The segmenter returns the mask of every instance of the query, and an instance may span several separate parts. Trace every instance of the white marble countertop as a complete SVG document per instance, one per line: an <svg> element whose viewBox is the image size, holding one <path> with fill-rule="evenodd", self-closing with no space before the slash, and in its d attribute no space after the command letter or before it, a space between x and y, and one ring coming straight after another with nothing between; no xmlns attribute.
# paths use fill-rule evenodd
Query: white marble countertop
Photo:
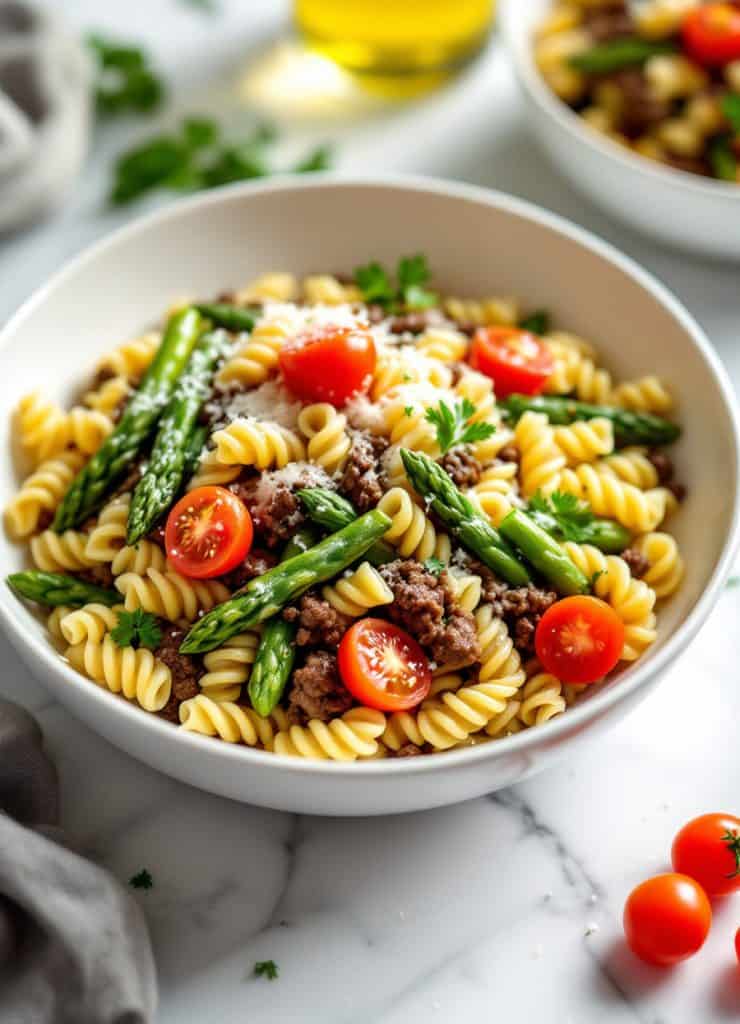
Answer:
<svg viewBox="0 0 740 1024"><path fill-rule="evenodd" d="M651 873L666 869L671 836L686 819L707 810L739 811L740 765L735 746L740 709L738 680L740 589L726 591L707 625L655 694L599 743L525 784L460 806L397 818L326 820L250 808L203 794L153 772L112 747L69 716L27 672L7 643L0 638L0 691L36 712L61 773L64 823L73 837L123 880L145 866L155 878L152 890L138 894L151 927L161 984L160 1024L279 1024L283 1022L381 1024L474 1020L527 1024L716 1024L740 1017L740 981L731 942L740 917L738 902L719 908L709 941L700 955L669 974L636 963L621 942L620 910L629 888ZM339 139L339 169L351 171L412 171L456 178L515 192L576 220L627 250L675 290L710 334L736 383L740 384L738 271L664 251L616 226L579 198L548 165L530 138L504 55L495 41L474 67L447 89L414 104L324 133ZM187 110L199 104L240 54L282 27L287 9L275 0L221 0L222 15L209 17L176 0L131 5L67 0L65 10L77 24L147 39L172 78L175 101ZM64 260L132 215L102 207L112 158L129 140L150 130L136 120L100 130L86 174L63 211L24 234L0 244L0 319L5 317ZM275 983L249 977L256 960L277 961L281 975Z"/></svg>

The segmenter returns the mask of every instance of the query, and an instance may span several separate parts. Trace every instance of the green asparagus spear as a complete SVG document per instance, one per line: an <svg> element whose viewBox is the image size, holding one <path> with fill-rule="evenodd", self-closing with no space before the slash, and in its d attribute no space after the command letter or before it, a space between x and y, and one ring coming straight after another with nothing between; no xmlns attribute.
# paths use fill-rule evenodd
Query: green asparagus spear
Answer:
<svg viewBox="0 0 740 1024"><path fill-rule="evenodd" d="M534 396L511 394L502 400L500 404L510 418L516 421L527 411L543 412L551 423L559 425L600 417L609 419L613 422L616 447L624 447L630 445L647 445L652 446L670 444L680 436L680 427L654 414L640 413L624 409L587 403L563 396L544 395Z"/></svg>
<svg viewBox="0 0 740 1024"><path fill-rule="evenodd" d="M203 322L199 313L190 307L171 316L161 344L139 387L130 399L118 424L97 452L73 481L57 511L53 525L54 531L61 532L75 526L97 510L109 492L135 459L151 434L163 410L167 405L176 382L202 330Z"/></svg>
<svg viewBox="0 0 740 1024"><path fill-rule="evenodd" d="M502 535L519 548L530 563L554 588L561 595L588 593L590 589L589 581L579 568L574 564L558 542L553 538L522 510L514 509L502 521L499 528Z"/></svg>
<svg viewBox="0 0 740 1024"><path fill-rule="evenodd" d="M187 481L194 474L201 459L204 447L208 438L209 430L205 425L195 428L187 443L185 454L185 460L183 470L183 481Z"/></svg>
<svg viewBox="0 0 740 1024"><path fill-rule="evenodd" d="M358 514L350 502L334 492L321 488L302 489L297 492L310 518L319 525L334 531L350 524L358 518ZM366 554L367 561L376 566L394 560L397 556L395 550L386 542L381 540L375 543Z"/></svg>
<svg viewBox="0 0 740 1024"><path fill-rule="evenodd" d="M195 307L201 315L209 319L214 325L234 331L243 331L248 332L253 329L258 315L258 311L225 303L199 303Z"/></svg>
<svg viewBox="0 0 740 1024"><path fill-rule="evenodd" d="M505 539L476 510L470 501L461 493L441 466L428 456L422 453L401 449L401 456L410 482L420 496L429 501L431 509L457 537L462 544L475 554L500 577L515 586L526 585L530 579L529 573Z"/></svg>
<svg viewBox="0 0 740 1024"><path fill-rule="evenodd" d="M628 547L631 539L631 532L615 520L595 518L590 522L578 527L578 543L590 544L609 554L618 554ZM556 539L560 541L574 538L565 535L561 524L555 516L541 510L528 508L528 515L535 523Z"/></svg>
<svg viewBox="0 0 740 1024"><path fill-rule="evenodd" d="M315 546L275 567L260 577L250 580L242 590L229 600L217 606L192 627L180 648L181 653L200 653L214 649L235 634L272 616L286 604L311 586L335 576L362 556L377 538L386 532L391 522L388 516L376 509L363 515L350 525L326 538Z"/></svg>
<svg viewBox="0 0 740 1024"><path fill-rule="evenodd" d="M80 607L89 603L99 603L110 607L121 602L121 595L114 590L103 588L65 574L37 571L25 571L12 574L7 577L7 583L19 595L34 602L52 607L67 605L74 607Z"/></svg>
<svg viewBox="0 0 740 1024"><path fill-rule="evenodd" d="M675 52L675 46L671 43L647 40L639 37L627 37L601 43L570 57L568 62L571 67L579 71L591 74L605 74L631 67L642 65L652 56Z"/></svg>
<svg viewBox="0 0 740 1024"><path fill-rule="evenodd" d="M197 429L197 418L201 408L210 391L211 379L218 359L228 348L228 336L223 330L204 333L195 347L161 419L146 471L134 492L129 510L126 543L133 546L146 534L169 506L178 492L185 474L191 436Z"/></svg>
<svg viewBox="0 0 740 1024"><path fill-rule="evenodd" d="M279 702L291 673L295 658L295 624L285 621L279 614L265 622L254 663L250 674L248 690L252 705L259 715L267 717ZM311 528L304 528L293 535L283 550L281 563L306 551L316 543L316 537Z"/></svg>

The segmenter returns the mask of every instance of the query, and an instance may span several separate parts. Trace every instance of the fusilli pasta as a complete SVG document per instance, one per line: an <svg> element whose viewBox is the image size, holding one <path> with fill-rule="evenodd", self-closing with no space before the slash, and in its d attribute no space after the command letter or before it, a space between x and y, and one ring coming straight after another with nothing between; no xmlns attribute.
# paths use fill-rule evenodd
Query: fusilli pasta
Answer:
<svg viewBox="0 0 740 1024"><path fill-rule="evenodd" d="M304 460L306 453L304 444L297 434L287 428L275 423L262 422L252 418L238 418L225 428L216 432L213 436L218 460L225 465L251 465L258 469L265 469L273 467L282 468L290 462Z"/></svg>
<svg viewBox="0 0 740 1024"><path fill-rule="evenodd" d="M207 653L204 657L205 674L199 679L199 685L206 696L218 701L234 701L238 698L242 685L248 680L251 666L254 662L259 645L260 635L255 631L246 631L233 637L221 647Z"/></svg>
<svg viewBox="0 0 740 1024"><path fill-rule="evenodd" d="M227 700L219 701L214 700L204 694L200 694L185 701L180 705L179 714L182 729L206 736L217 737L229 743L240 743L253 747L260 746L266 749L272 749L276 734L281 730L288 728L286 713L278 706L269 718L261 717L251 708Z"/></svg>
<svg viewBox="0 0 740 1024"><path fill-rule="evenodd" d="M364 707L354 707L342 716L326 723L315 719L309 721L306 727L294 725L277 733L271 748L278 754L311 759L350 761L374 757L378 749L378 739L385 730L386 722L385 716L379 711Z"/></svg>
<svg viewBox="0 0 740 1024"><path fill-rule="evenodd" d="M125 598L125 609L130 612L139 608L173 622L183 619L189 622L193 622L201 611L208 611L215 605L228 599L230 593L223 584L214 580L199 580L187 578L169 568L164 572L150 567L143 576L132 572L124 573L116 578L115 586Z"/></svg>
<svg viewBox="0 0 740 1024"><path fill-rule="evenodd" d="M449 538L443 534L439 534L431 522L420 507L414 503L408 493L400 487L394 487L383 495L377 507L392 519L391 525L384 536L387 541L397 548L401 557L414 557L421 562L433 556L447 563L451 554Z"/></svg>
<svg viewBox="0 0 740 1024"><path fill-rule="evenodd" d="M68 450L43 463L29 476L23 482L18 492L5 509L5 521L8 531L14 539L21 539L30 535L37 529L44 513L54 512L75 475L82 467L84 459L81 453L73 450Z"/></svg>
<svg viewBox="0 0 740 1024"><path fill-rule="evenodd" d="M390 603L393 599L393 593L375 568L368 562L363 562L357 569L332 584L322 587L322 596L340 613L353 617L359 616L371 608Z"/></svg>
<svg viewBox="0 0 740 1024"><path fill-rule="evenodd" d="M145 648L119 647L107 633L100 642L89 640L70 646L66 652L67 661L78 671L86 675L99 685L116 694L122 694L127 700L136 700L143 709L153 712L161 710L170 698L172 683L170 669Z"/></svg>
<svg viewBox="0 0 740 1024"><path fill-rule="evenodd" d="M347 422L344 414L340 413L330 403L316 403L305 407L298 416L298 428L308 441L307 451L309 460L319 465L331 475L343 467L351 447L351 441L346 429Z"/></svg>

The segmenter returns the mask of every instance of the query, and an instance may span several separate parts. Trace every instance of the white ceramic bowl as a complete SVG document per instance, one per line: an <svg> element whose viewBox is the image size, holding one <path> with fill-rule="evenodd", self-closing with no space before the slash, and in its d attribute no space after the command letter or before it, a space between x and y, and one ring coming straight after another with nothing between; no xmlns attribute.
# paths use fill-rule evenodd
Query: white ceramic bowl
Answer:
<svg viewBox="0 0 740 1024"><path fill-rule="evenodd" d="M681 479L689 482L690 498L672 524L688 563L685 583L660 616L659 640L645 657L589 699L551 723L504 740L437 756L344 765L285 758L185 733L77 676L51 648L42 625L5 587L0 588L0 620L30 668L71 711L118 746L156 768L201 788L251 803L304 812L347 815L399 812L459 801L518 781L618 719L644 696L688 642L710 610L727 575L738 534L738 427L729 385L713 351L696 323L662 286L612 248L557 217L503 194L428 180L347 181L319 177L218 190L169 207L118 232L80 256L25 304L0 335L0 498L4 504L17 486L10 458L9 415L19 395L38 386L61 400L69 399L101 352L157 317L176 294L210 295L275 267L304 272L348 270L372 258L393 264L401 253L426 252L438 283L447 291L463 295L516 294L534 308L550 308L556 321L595 341L608 364L622 376L658 371L680 397L684 436L676 451ZM23 551L2 538L2 564L7 571L23 565Z"/></svg>
<svg viewBox="0 0 740 1024"><path fill-rule="evenodd" d="M503 0L500 17L504 37L526 102L527 116L537 137L558 167L586 195L618 220L624 221L637 230L666 243L716 258L740 260L740 185L717 181L667 167L631 152L592 129L549 89L535 65L533 57L534 31L552 5L552 0Z"/></svg>

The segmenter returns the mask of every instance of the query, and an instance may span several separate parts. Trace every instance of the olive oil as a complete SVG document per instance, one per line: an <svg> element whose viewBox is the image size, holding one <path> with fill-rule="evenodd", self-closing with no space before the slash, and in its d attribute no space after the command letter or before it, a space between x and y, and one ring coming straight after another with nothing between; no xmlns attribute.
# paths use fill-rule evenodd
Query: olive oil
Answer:
<svg viewBox="0 0 740 1024"><path fill-rule="evenodd" d="M485 41L493 16L494 0L295 0L295 16L297 27L308 44L350 71L370 76L407 77L431 75L452 71L475 54Z"/></svg>

